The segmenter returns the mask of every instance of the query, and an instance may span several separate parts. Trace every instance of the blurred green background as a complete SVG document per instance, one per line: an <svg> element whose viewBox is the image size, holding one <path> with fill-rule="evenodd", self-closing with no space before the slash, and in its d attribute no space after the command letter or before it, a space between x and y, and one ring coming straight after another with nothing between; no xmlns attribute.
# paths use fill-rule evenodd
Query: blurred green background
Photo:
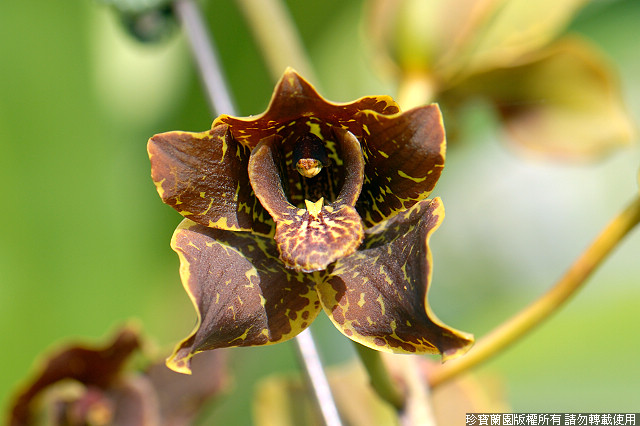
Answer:
<svg viewBox="0 0 640 426"><path fill-rule="evenodd" d="M149 177L146 140L155 133L176 129L198 131L208 129L211 119L183 38L178 34L158 45L141 45L126 35L111 9L90 0L33 0L26 2L0 1L0 186L2 194L0 256L0 402L5 408L12 391L34 372L41 355L69 340L98 341L126 321L135 320L150 338L158 356L163 356L192 329L195 315L178 279L178 260L167 244L180 216L162 204ZM445 323L480 336L546 290L614 214L629 201L637 189L636 176L640 162L638 146L624 149L596 164L569 165L528 160L508 152L488 121L491 116L479 106L469 117L467 133L478 135L449 150L446 169L434 194L443 197L448 217L432 241L436 269L430 299L433 310ZM513 410L523 412L631 412L640 408L640 344L637 312L640 305L640 232L629 237L567 307L524 340L481 369L500 378ZM334 101L348 101L367 94L393 94L394 88L378 80L362 43L362 2L287 2L314 65L323 95ZM581 12L569 30L584 34L604 50L618 69L625 100L637 125L640 121L640 55L637 32L640 4L637 0L595 1ZM206 11L240 114L259 114L267 105L273 85L235 3L223 1ZM223 424L250 424L250 398L257 378L278 371L296 371L295 354L291 343L264 348L233 350L233 365L241 366L230 394L205 413ZM323 318L313 325L325 361L337 364L353 356L350 344Z"/></svg>

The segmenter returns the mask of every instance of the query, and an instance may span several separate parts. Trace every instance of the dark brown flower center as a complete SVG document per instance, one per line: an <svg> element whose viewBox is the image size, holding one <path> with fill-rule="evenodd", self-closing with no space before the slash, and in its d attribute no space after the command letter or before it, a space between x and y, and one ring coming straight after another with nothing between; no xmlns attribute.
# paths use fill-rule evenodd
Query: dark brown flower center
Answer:
<svg viewBox="0 0 640 426"><path fill-rule="evenodd" d="M321 137L305 134L294 141L302 147L298 149L282 150L286 143L280 135L273 135L263 139L252 151L248 169L250 182L256 196L276 223L275 238L282 261L287 267L306 272L322 270L330 263L354 252L362 241L364 233L360 217L354 207L362 189L364 174L364 160L360 144L356 137L345 129L332 128L333 144L341 155L334 164L340 160L340 170L343 176L338 185L331 181L331 175L326 173L330 167L310 178L302 178L293 170L294 151L302 152L302 156L312 156L322 164L322 154L328 162ZM295 174L301 186L289 185L298 190L298 194L304 195L302 207L293 204L290 196L285 189L287 181L282 174L283 166L288 164L286 171L290 178ZM332 201L322 195L327 189L333 193L336 188L340 191ZM318 180L324 177L327 181Z"/></svg>
<svg viewBox="0 0 640 426"><path fill-rule="evenodd" d="M308 133L297 140L293 150L293 162L299 174L306 178L311 178L317 175L322 169L330 164L328 156L323 142L319 137L312 133Z"/></svg>

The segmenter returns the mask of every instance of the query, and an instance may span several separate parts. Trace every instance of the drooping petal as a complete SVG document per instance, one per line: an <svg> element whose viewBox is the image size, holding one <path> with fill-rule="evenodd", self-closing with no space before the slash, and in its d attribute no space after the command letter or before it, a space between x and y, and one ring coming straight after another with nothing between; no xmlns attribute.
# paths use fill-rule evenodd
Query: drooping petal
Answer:
<svg viewBox="0 0 640 426"><path fill-rule="evenodd" d="M336 129L336 133L343 155L345 178L343 186L335 201L325 206L323 199L311 201L307 200L307 209L300 209L294 206L287 200L283 187L281 166L283 162L278 148L279 136L267 137L253 150L249 164L249 173L251 184L257 197L276 222L275 238L280 254L280 258L287 267L306 272L322 270L330 263L355 251L362 241L363 230L360 218L354 206L362 188L364 165L360 144L353 134L342 129Z"/></svg>
<svg viewBox="0 0 640 426"><path fill-rule="evenodd" d="M276 86L269 105L265 112L256 116L241 118L224 115L219 116L213 123L212 128L225 124L229 125L234 138L240 142L254 148L264 138L279 133L285 140L287 135L282 133L283 129L293 121L307 122L311 117L316 118L318 122L330 123L336 127L345 127L359 138L360 134L359 127L352 117L361 110L371 110L384 115L394 114L399 111L398 105L388 96L370 96L346 103L337 103L329 102L319 95L313 86L298 74L295 70L288 68Z"/></svg>
<svg viewBox="0 0 640 426"><path fill-rule="evenodd" d="M250 149L233 139L225 126L219 126L212 130L200 133L182 132L169 132L156 135L149 140L148 147L152 171L152 178L163 201L174 208L182 215L200 224L221 229L240 231L250 231L266 235L272 231L273 223L252 192L250 188L247 170Z"/></svg>
<svg viewBox="0 0 640 426"><path fill-rule="evenodd" d="M586 42L576 38L559 41L520 65L492 71L474 77L458 89L460 92L471 91L488 95L501 114L510 139L537 153L554 158L585 160L598 158L623 144L629 143L634 133L634 128L622 102L613 71L609 69L605 60Z"/></svg>
<svg viewBox="0 0 640 426"><path fill-rule="evenodd" d="M365 178L361 196L356 206L366 226L372 226L396 214L409 208L419 201L427 198L433 189L444 167L446 144L444 127L441 114L437 105L433 104L394 115L386 116L366 111L361 113L360 119L363 125L364 131L362 142L365 159Z"/></svg>
<svg viewBox="0 0 640 426"><path fill-rule="evenodd" d="M162 420L162 426L185 426L193 424L206 405L212 402L227 391L232 383L228 361L230 353L224 350L205 352L192 359L192 375L179 374L168 369L164 363L158 363L153 365L146 371L146 375L156 391L157 403L159 411L159 416Z"/></svg>
<svg viewBox="0 0 640 426"><path fill-rule="evenodd" d="M24 425L33 424L32 416L36 397L42 394L49 387L65 380L73 380L85 386L103 389L108 388L118 381L121 376L123 367L134 351L138 350L141 343L137 332L129 328L123 328L108 345L102 348L95 348L82 345L72 345L47 359L38 375L19 394L12 405L10 420L10 425Z"/></svg>
<svg viewBox="0 0 640 426"><path fill-rule="evenodd" d="M207 350L226 347L264 345L280 342L292 338L308 326L316 317L320 308L314 285L309 276L286 269L278 260L278 253L273 239L261 237L250 233L225 231L203 226L185 219L175 231L172 241L172 247L180 257L180 273L183 284L197 311L197 323L191 334L177 346L167 362L167 366L177 372L190 373L190 359L194 354Z"/></svg>
<svg viewBox="0 0 640 426"><path fill-rule="evenodd" d="M444 216L444 210L440 199L420 201L409 210L369 230L362 248L352 255L336 262L333 269L329 268L328 278L317 286L323 308L334 324L344 335L357 342L380 351L399 353L440 353L445 360L461 355L469 349L473 341L473 336L448 327L440 322L431 311L427 299L427 293L432 274L432 258L428 243L431 233L438 227Z"/></svg>

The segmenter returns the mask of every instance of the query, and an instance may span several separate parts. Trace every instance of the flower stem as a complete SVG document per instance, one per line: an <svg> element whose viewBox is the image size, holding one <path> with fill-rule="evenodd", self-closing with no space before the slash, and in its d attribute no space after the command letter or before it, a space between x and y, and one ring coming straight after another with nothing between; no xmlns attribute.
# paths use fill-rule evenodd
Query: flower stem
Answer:
<svg viewBox="0 0 640 426"><path fill-rule="evenodd" d="M295 338L296 347L304 367L308 381L311 385L318 407L327 426L341 426L342 424L331 390L320 359L310 330L306 329Z"/></svg>
<svg viewBox="0 0 640 426"><path fill-rule="evenodd" d="M399 388L396 382L394 383L384 363L380 352L371 349L358 343L354 343L357 352L369 376L371 385L381 398L388 402L399 412L404 409L405 401L403 393Z"/></svg>
<svg viewBox="0 0 640 426"><path fill-rule="evenodd" d="M559 309L562 304L579 289L589 276L603 261L629 232L640 222L640 197L636 197L630 204L611 221L589 247L582 254L567 271L563 277L545 294L526 308L482 338L477 343L465 356L449 362L437 368L430 374L429 381L432 387L436 386L475 366L494 355L523 336L529 331Z"/></svg>
<svg viewBox="0 0 640 426"><path fill-rule="evenodd" d="M200 9L194 0L175 0L174 5L174 11L185 32L201 79L205 88L208 102L214 117L223 113L232 115L236 114L234 106L219 62L214 44L210 37Z"/></svg>

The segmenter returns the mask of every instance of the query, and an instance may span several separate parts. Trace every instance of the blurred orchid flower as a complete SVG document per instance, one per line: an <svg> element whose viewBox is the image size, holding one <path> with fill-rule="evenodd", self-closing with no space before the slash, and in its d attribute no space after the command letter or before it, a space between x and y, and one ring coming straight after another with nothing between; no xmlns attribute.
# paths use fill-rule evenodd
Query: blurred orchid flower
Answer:
<svg viewBox="0 0 640 426"><path fill-rule="evenodd" d="M370 10L368 28L378 59L395 71L401 83L399 97L403 105L416 105L437 100L446 114L450 130L460 109L468 100L480 98L488 101L495 107L510 140L544 156L583 160L596 158L631 140L635 130L625 110L614 72L603 57L592 45L577 37L559 37L563 29L586 0L570 0L534 2L523 0L459 0L444 2L433 0L375 0Z"/></svg>

